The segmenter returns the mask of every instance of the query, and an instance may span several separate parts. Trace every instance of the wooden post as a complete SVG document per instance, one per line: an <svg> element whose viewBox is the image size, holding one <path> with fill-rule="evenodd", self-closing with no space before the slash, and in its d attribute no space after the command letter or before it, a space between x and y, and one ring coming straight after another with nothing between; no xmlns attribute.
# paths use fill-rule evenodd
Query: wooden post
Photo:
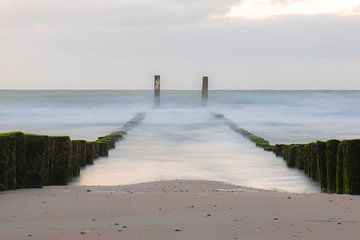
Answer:
<svg viewBox="0 0 360 240"><path fill-rule="evenodd" d="M208 101L208 76L204 76L202 80L202 106L206 106Z"/></svg>
<svg viewBox="0 0 360 240"><path fill-rule="evenodd" d="M154 108L160 108L160 75L155 75L154 84Z"/></svg>

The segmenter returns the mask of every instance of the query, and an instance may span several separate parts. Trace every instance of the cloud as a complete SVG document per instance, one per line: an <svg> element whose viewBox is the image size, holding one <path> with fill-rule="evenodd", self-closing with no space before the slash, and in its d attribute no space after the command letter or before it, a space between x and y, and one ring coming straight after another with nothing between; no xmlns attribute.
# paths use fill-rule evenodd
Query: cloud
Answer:
<svg viewBox="0 0 360 240"><path fill-rule="evenodd" d="M223 18L208 18L214 14L223 14L239 1L209 0L134 0L130 1L102 0L79 0L75 1L53 0L0 0L0 70L1 74L0 88L119 88L152 88L152 76L156 73L161 73L165 79L163 87L175 89L199 89L197 80L204 74L211 75L211 86L218 89L255 88L291 89L312 88L360 88L358 68L360 61L359 32L360 16L354 15L343 17L336 15L294 15L257 21L245 21L241 19ZM291 1L273 0L272 4L279 6L288 6L304 0Z"/></svg>
<svg viewBox="0 0 360 240"><path fill-rule="evenodd" d="M231 7L230 11L220 16L230 18L239 18L251 20L264 19L273 17L297 15L338 15L343 16L356 15L360 14L358 10L360 4L360 0L286 0L243 0L238 4Z"/></svg>
<svg viewBox="0 0 360 240"><path fill-rule="evenodd" d="M138 27L158 25L181 25L199 22L205 19L212 14L219 14L228 11L229 7L237 2L233 0L228 1L216 0L170 0L109 0L105 1L101 0L79 0L75 1L65 0L29 0L25 1L7 0L0 0L0 27L31 27L35 25L68 26L95 26L118 27Z"/></svg>

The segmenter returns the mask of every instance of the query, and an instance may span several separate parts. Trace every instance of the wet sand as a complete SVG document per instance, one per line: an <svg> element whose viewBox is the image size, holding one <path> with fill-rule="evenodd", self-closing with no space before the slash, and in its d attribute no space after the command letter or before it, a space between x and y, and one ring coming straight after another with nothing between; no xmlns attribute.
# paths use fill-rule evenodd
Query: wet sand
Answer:
<svg viewBox="0 0 360 240"><path fill-rule="evenodd" d="M63 187L47 187L43 189L28 189L4 192L0 192L0 239L7 240L34 239L38 240L75 239L147 239L151 240L188 239L200 240L217 239L308 239L359 239L360 233L360 196L355 196L313 193L309 194L284 193L246 188L218 182L196 181L177 181L156 182L127 186L101 187L81 187L77 186Z"/></svg>

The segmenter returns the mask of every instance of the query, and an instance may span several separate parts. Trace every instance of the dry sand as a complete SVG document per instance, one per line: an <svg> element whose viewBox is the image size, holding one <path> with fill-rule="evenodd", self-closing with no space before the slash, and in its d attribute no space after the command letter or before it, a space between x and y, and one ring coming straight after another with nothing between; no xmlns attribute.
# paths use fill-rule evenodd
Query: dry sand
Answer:
<svg viewBox="0 0 360 240"><path fill-rule="evenodd" d="M244 188L232 185L216 182L196 181L164 181L128 186L106 187L47 187L43 189L30 189L4 192L0 193L0 240L41 239L51 240L62 239L70 240L81 239L94 239L159 240L184 239L205 240L214 239L218 240L227 239L320 239L360 239L360 197L355 196L322 194L301 194L283 193Z"/></svg>

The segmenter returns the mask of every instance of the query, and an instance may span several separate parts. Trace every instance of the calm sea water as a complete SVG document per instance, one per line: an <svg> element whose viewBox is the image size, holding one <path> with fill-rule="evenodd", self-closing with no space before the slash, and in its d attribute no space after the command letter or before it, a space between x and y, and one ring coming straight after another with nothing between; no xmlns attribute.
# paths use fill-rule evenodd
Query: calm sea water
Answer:
<svg viewBox="0 0 360 240"><path fill-rule="evenodd" d="M0 132L19 130L27 132L55 135L69 135L75 139L86 139L91 140L121 128L124 123L139 112L147 113L144 123L130 132L124 141L118 143L117 148L111 152L110 157L99 159L96 164L83 169L80 178L75 180L73 184L82 185L113 185L137 183L156 180L187 179L219 180L246 186L297 192L318 192L318 185L310 180L300 171L287 168L282 159L277 158L272 154L263 151L232 131L221 122L213 118L210 112L220 112L243 128L247 129L267 139L272 143L300 143L333 138L359 138L360 134L360 91L210 91L208 108L200 108L200 93L196 91L162 91L162 109L153 109L153 91L0 91Z"/></svg>

